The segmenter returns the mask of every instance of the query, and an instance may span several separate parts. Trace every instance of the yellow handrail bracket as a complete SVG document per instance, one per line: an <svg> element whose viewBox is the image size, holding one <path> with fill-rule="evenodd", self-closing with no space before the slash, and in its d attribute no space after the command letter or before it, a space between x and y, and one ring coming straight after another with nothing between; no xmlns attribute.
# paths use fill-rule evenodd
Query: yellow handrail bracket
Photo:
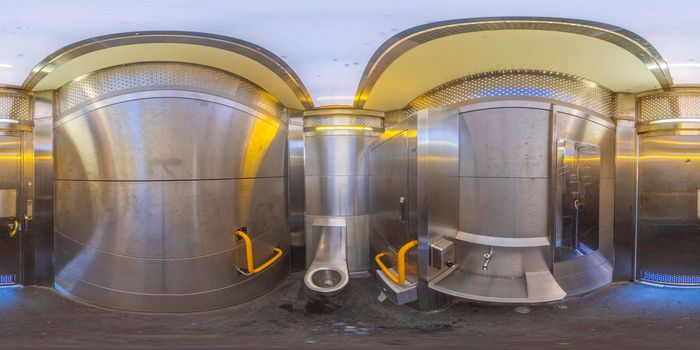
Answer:
<svg viewBox="0 0 700 350"><path fill-rule="evenodd" d="M249 237L246 233L240 230L236 230L235 233L236 235L244 240L246 255L247 268L248 274L254 274L262 271L274 263L282 257L283 251L279 248L273 248L275 255L264 263L257 267L254 266L254 260L252 242Z"/></svg>
<svg viewBox="0 0 700 350"><path fill-rule="evenodd" d="M394 282L400 285L403 285L405 281L405 257L408 251L412 248L418 245L418 240L412 240L403 245L400 249L398 253L397 260L397 265L398 275L395 275L380 259L387 254L383 252L375 255L375 261L382 271Z"/></svg>

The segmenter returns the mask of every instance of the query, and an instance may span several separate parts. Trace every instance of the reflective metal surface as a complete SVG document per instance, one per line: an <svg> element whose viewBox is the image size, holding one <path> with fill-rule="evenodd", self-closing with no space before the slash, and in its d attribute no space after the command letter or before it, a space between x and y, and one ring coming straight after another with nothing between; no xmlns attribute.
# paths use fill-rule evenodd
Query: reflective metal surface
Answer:
<svg viewBox="0 0 700 350"><path fill-rule="evenodd" d="M308 226L311 230L307 233L310 238L309 250L314 253L307 271L304 277L304 284L313 291L329 297L340 292L347 284L350 278L349 267L349 258L347 246L348 226L345 218L336 217L324 218L317 217L310 221Z"/></svg>
<svg viewBox="0 0 700 350"><path fill-rule="evenodd" d="M614 259L613 232L614 225L615 143L614 125L609 121L579 110L560 106L554 106L553 132L552 140L567 140L570 145L579 147L579 161L570 163L580 165L579 177L574 176L575 181L583 181L576 184L562 186L561 181L571 181L572 177L560 176L559 171L568 167L561 168L557 166L560 159L558 149L562 142L552 148L556 152L552 154L553 170L557 176L552 190L553 232L558 232L556 222L566 222L566 212L559 208L568 208L569 213L578 213L579 219L571 222L579 224L578 233L579 244L574 252L579 252L565 260L561 254L557 259L556 244L553 248L553 274L562 289L569 295L582 294L608 284L612 281L612 266ZM583 187L595 198L596 186L598 199L588 205L577 202L567 204L563 201L571 196L557 196L556 188L576 188L574 197L580 198ZM595 186L597 174L601 185ZM575 154L570 152L562 161ZM580 206L579 210L571 209L573 206ZM583 249L588 254L581 254ZM556 241L556 235L551 237Z"/></svg>
<svg viewBox="0 0 700 350"><path fill-rule="evenodd" d="M556 283L549 270L548 257L549 239L543 247L548 231L548 197L550 182L548 170L549 140L546 136L549 129L551 104L542 103L504 102L467 105L461 109L459 130L460 178L459 230L455 250L456 269L440 276L431 282L433 288L457 297L483 301L532 303L562 299L565 294Z"/></svg>
<svg viewBox="0 0 700 350"><path fill-rule="evenodd" d="M417 237L419 241L417 256L408 256L407 281L417 282L418 308L435 309L446 302L445 296L494 302L530 303L557 300L594 289L611 281L613 256L612 241L614 198L614 125L606 118L541 100L503 100L468 104L456 109L423 110L393 125L370 148L370 180L371 242L373 250L393 256L403 242ZM566 241L554 239L555 219L562 224L561 209L556 211L553 186L566 187L550 168L557 163L557 139L563 140L563 150L578 147L578 163L560 159L562 165L573 165L584 186L568 191L579 199L580 231L576 238L598 248L578 258L554 260L554 243ZM431 255L440 253L432 246L445 239L453 244L453 261L435 267L434 260L445 260Z"/></svg>
<svg viewBox="0 0 700 350"><path fill-rule="evenodd" d="M342 253L347 259L347 268L350 274L365 273L369 270L369 174L367 154L367 148L376 138L378 134L377 130L383 130L383 112L359 111L348 109L325 109L304 112L304 166L306 203L307 266L312 266L318 258L320 248L313 239L320 226L314 223L333 219L343 220L345 238L341 238L338 232L333 240L342 240L345 247Z"/></svg>
<svg viewBox="0 0 700 350"><path fill-rule="evenodd" d="M554 261L558 262L575 259L584 255L591 254L599 249L599 237L600 191L601 187L600 172L600 147L565 139L557 139L557 144L555 190L555 217L556 221L554 235Z"/></svg>
<svg viewBox="0 0 700 350"><path fill-rule="evenodd" d="M300 113L296 114L289 118L288 133L288 180L289 202L289 217L291 253L292 267L292 271L302 271L306 269L306 238L304 221L305 211L304 143L303 134L303 118Z"/></svg>
<svg viewBox="0 0 700 350"><path fill-rule="evenodd" d="M700 273L700 243L698 232L700 221L698 214L698 190L700 186L700 136L695 128L686 130L682 127L673 129L671 124L668 130L642 133L639 140L639 178L637 279L653 283L698 286L697 277Z"/></svg>
<svg viewBox="0 0 700 350"><path fill-rule="evenodd" d="M21 180L22 170L22 156L21 137L19 132L0 131L0 205L2 212L0 219L0 285L21 284L23 279L22 272L23 265L22 244L23 235L17 224L22 222L20 208L22 204L22 184Z"/></svg>
<svg viewBox="0 0 700 350"><path fill-rule="evenodd" d="M431 266L431 245L442 238L456 234L458 222L458 160L459 144L456 110L425 110L404 119L390 128L371 146L370 163L370 204L372 215L370 220L372 254L383 252L390 257L389 261L394 268L398 250L408 241L418 239L418 249L409 251L406 257L406 282L413 287L388 288L386 278L378 276L379 287L399 304L413 300L414 287L417 300L414 306L427 310L443 307L449 300L429 287L429 280L445 270Z"/></svg>
<svg viewBox="0 0 700 350"><path fill-rule="evenodd" d="M273 247L289 253L289 229L287 224L286 131L284 123L273 116L261 117L234 103L205 93L163 90L156 93L125 90L114 95L100 97L91 105L58 117L55 126L55 285L58 290L81 300L112 308L151 312L181 312L214 309L246 301L271 288L289 272L289 254L259 274L247 276L238 272L235 266L245 266L244 243L234 237L234 229L245 227L252 240L255 265L271 258Z"/></svg>
<svg viewBox="0 0 700 350"><path fill-rule="evenodd" d="M616 133L616 142L615 177L614 222L615 259L614 280L620 280L629 281L634 279L634 270L635 240L637 223L636 216L636 195L637 191L636 180L636 137L635 122L631 120L617 120Z"/></svg>

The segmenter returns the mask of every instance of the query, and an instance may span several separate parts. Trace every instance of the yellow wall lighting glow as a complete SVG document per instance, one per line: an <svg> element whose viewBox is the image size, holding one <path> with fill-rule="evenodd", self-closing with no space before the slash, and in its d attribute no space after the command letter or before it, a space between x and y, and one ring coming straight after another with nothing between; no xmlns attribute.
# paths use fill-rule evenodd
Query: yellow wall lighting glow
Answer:
<svg viewBox="0 0 700 350"><path fill-rule="evenodd" d="M319 126L314 128L315 131L336 130L364 130L371 131L372 129L371 127L363 126Z"/></svg>

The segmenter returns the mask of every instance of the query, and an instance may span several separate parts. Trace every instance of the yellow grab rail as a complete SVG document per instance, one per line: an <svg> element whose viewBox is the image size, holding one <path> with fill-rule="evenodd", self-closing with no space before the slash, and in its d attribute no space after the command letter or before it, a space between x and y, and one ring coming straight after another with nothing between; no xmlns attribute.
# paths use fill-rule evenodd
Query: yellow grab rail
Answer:
<svg viewBox="0 0 700 350"><path fill-rule="evenodd" d="M397 264L398 276L392 273L384 264L380 259L387 254L383 252L375 255L375 260L378 265L385 274L394 282L402 286L405 281L405 256L408 251L412 248L418 245L418 240L412 240L403 245L400 249L398 253L397 260Z"/></svg>
<svg viewBox="0 0 700 350"><path fill-rule="evenodd" d="M15 219L14 222L13 228L9 235L11 236L9 237L13 237L17 234L19 227L19 223L17 219Z"/></svg>
<svg viewBox="0 0 700 350"><path fill-rule="evenodd" d="M253 254L252 243L248 235L240 230L236 230L235 234L243 239L245 244L246 254L247 269L249 274L254 274L262 271L271 265L279 259L283 255L283 251L279 248L273 248L276 254L270 259L261 265L257 267L254 266Z"/></svg>

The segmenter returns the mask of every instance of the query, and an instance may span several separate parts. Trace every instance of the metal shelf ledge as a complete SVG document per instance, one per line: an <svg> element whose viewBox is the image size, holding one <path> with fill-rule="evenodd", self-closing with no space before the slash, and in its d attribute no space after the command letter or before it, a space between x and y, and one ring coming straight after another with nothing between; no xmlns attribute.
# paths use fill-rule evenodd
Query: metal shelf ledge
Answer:
<svg viewBox="0 0 700 350"><path fill-rule="evenodd" d="M483 245L498 247L538 247L549 246L551 241L546 237L511 238L488 236L458 231L454 238L461 241Z"/></svg>

